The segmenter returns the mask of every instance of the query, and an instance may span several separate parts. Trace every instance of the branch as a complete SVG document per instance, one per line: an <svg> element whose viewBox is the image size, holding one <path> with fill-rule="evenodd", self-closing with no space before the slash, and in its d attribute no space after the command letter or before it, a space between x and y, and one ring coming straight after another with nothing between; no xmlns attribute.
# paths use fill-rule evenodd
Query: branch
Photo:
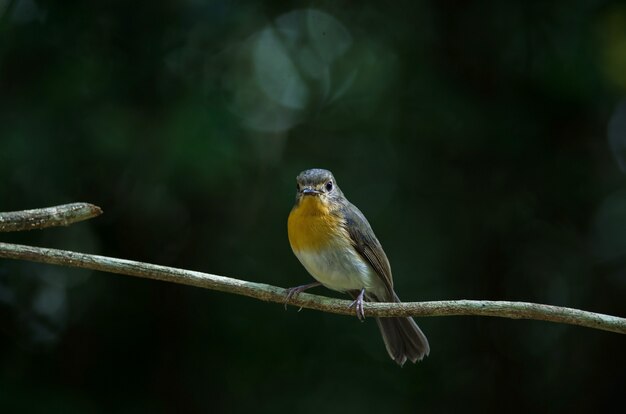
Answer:
<svg viewBox="0 0 626 414"><path fill-rule="evenodd" d="M164 281L242 295L266 301L285 303L287 290L278 287L205 273L121 259L62 250L34 247L0 242L0 257L95 270ZM523 302L460 300L446 301L391 303L365 303L364 310L366 316L378 317L435 316L456 316L469 315L541 320L582 326L590 328L626 334L626 319L608 315L561 307ZM349 308L350 301L302 293L289 300L289 304L305 308L343 315L354 315L354 311ZM6 213L0 213L0 224L3 218Z"/></svg>
<svg viewBox="0 0 626 414"><path fill-rule="evenodd" d="M92 218L102 214L102 210L98 207L94 205L86 203L73 203L53 207L30 210L0 213L0 232L8 232L23 231L58 226L67 226L74 223Z"/></svg>
<svg viewBox="0 0 626 414"><path fill-rule="evenodd" d="M60 250L4 243L0 243L0 257L23 260L102 271L170 282L242 295L266 301L285 303L286 290L281 288L265 284L251 282L205 273L127 260ZM533 319L577 325L625 334L626 330L626 319L613 316L554 306L522 302L455 300L450 301L390 303L365 303L364 310L366 316L388 317L409 316L444 316L465 315L494 316L518 319ZM354 315L354 311L349 308L350 301L330 298L303 293L288 302L293 305L337 314Z"/></svg>

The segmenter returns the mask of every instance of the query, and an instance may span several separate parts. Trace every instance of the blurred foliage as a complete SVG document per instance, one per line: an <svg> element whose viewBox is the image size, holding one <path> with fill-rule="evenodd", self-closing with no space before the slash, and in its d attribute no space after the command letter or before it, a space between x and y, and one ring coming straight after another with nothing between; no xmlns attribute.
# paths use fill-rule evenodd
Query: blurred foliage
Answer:
<svg viewBox="0 0 626 414"><path fill-rule="evenodd" d="M368 216L392 263L398 294L408 301L462 298L536 301L624 316L626 287L626 181L623 172L626 131L623 99L626 92L626 7L621 1L518 1L310 2L306 11L289 2L166 1L162 2L0 0L0 210L9 211L87 200L104 208L104 216L72 227L2 236L3 241L70 249L203 271L288 287L311 280L289 250L285 219L293 203L295 174L311 166L332 169L347 196ZM121 276L0 260L0 402L3 412L374 412L485 412L504 408L510 412L590 412L617 406L625 385L625 338L615 334L539 322L470 318L423 318L419 322L431 341L432 355L420 364L399 369L388 359L374 323L258 302L237 296Z"/></svg>

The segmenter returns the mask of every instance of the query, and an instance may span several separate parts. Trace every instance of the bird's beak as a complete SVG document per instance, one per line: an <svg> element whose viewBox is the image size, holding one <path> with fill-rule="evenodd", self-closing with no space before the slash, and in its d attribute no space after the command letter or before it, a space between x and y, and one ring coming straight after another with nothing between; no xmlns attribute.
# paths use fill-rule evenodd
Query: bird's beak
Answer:
<svg viewBox="0 0 626 414"><path fill-rule="evenodd" d="M303 195L316 195L321 194L321 192L317 190L310 188L305 188L301 191Z"/></svg>

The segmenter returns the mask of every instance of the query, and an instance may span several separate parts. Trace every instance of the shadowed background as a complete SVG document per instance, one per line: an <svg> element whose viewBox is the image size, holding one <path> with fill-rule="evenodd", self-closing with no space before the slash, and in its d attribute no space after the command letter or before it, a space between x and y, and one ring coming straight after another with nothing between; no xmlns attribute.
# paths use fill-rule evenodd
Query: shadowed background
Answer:
<svg viewBox="0 0 626 414"><path fill-rule="evenodd" d="M345 195L366 214L391 260L397 292L406 301L466 298L532 301L625 316L626 283L626 7L621 1L520 1L313 2L299 10L290 2L165 1L161 2L0 0L0 211L12 211L86 200L103 208L104 216L71 227L2 235L3 241L80 251L191 269L287 287L312 281L288 248L285 222L294 199L295 177L302 169L317 167L332 169ZM626 338L617 334L539 322L467 317L418 319L432 346L431 356L418 365L398 368L387 356L375 323L261 302L232 295L122 276L3 260L0 264L0 406L8 412L328 412L481 412L504 408L509 412L603 412L623 400ZM321 287L312 293L335 295Z"/></svg>

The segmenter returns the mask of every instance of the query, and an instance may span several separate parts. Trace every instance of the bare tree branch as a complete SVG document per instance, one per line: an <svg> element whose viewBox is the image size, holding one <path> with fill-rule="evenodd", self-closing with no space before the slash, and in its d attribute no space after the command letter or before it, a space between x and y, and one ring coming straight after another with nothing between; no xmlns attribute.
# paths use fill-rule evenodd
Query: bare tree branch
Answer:
<svg viewBox="0 0 626 414"><path fill-rule="evenodd" d="M265 284L251 282L205 273L127 260L54 249L42 248L4 243L0 243L0 257L82 268L153 279L243 295L266 301L285 303L286 290L281 288ZM518 319L533 319L577 325L626 334L626 319L613 316L554 306L521 302L461 300L447 301L391 303L366 303L364 308L366 316L390 317L395 316L444 316L465 315L494 316ZM335 299L303 293L288 302L292 305L344 315L354 315L354 310L349 308L351 301Z"/></svg>
<svg viewBox="0 0 626 414"><path fill-rule="evenodd" d="M272 302L285 303L286 290L281 288L265 284L251 282L205 273L127 260L61 250L4 243L0 243L0 257L12 259L23 260L102 271L164 281L232 293ZM460 316L464 315L491 316L519 319L532 319L583 326L590 328L626 334L626 319L614 316L555 306L523 302L464 300L392 303L365 303L364 310L366 316L388 317L409 316L423 317L430 316ZM337 314L354 315L354 310L349 308L350 301L302 293L288 302L293 305ZM0 213L0 222L5 213Z"/></svg>
<svg viewBox="0 0 626 414"><path fill-rule="evenodd" d="M53 207L20 211L0 213L0 232L10 232L23 231L58 226L67 226L74 223L92 218L102 214L102 210L98 207L94 205L86 203L73 203Z"/></svg>

